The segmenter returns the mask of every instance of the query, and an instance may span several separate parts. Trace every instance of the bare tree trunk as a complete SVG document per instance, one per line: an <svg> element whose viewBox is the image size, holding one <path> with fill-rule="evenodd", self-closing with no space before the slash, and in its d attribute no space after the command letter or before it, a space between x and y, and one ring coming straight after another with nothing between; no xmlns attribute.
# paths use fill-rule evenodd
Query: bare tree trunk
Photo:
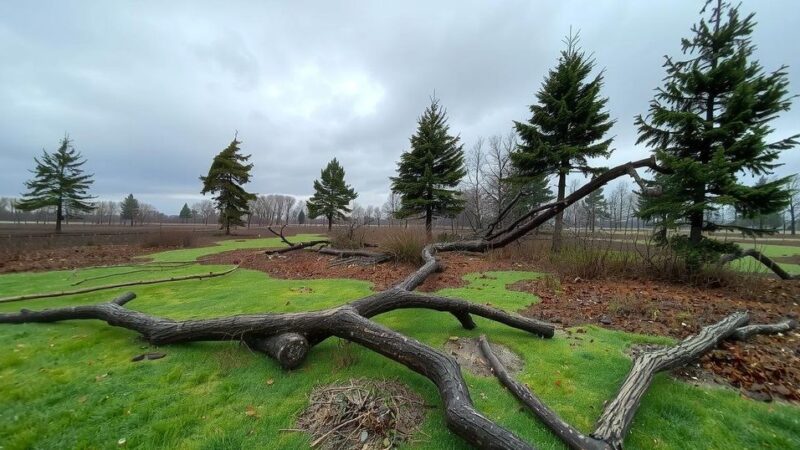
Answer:
<svg viewBox="0 0 800 450"><path fill-rule="evenodd" d="M553 252L560 252L562 244L563 218L564 212L562 211L566 208L559 210L555 216L555 223L552 240L552 246L551 248ZM566 183L566 173L559 173L558 182L557 201L561 202L565 199Z"/></svg>

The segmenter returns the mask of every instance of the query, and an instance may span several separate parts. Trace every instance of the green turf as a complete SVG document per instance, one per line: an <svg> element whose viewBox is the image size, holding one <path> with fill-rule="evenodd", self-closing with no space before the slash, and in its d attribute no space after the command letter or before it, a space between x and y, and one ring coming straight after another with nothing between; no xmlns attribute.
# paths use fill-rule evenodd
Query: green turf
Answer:
<svg viewBox="0 0 800 450"><path fill-rule="evenodd" d="M305 434L289 431L315 385L354 377L397 378L413 387L432 405L417 441L406 448L465 449L464 443L444 427L440 401L431 382L398 364L355 345L341 345L333 338L314 348L302 368L286 373L273 362L234 343L197 343L160 347L168 356L161 360L132 363L130 357L152 349L133 332L94 321L71 321L55 324L0 325L0 419L0 446L4 449L41 448L115 448L121 438L129 448L304 448L309 442ZM452 336L476 336L481 333L519 353L526 364L518 379L528 384L552 407L580 429L588 431L600 413L604 401L612 396L631 364L624 350L633 343L666 343L670 340L586 327L586 332L544 340L476 317L477 330L464 331L450 315L431 311L407 310L389 313L377 319L383 324L439 348ZM750 401L729 390L695 387L659 375L644 400L626 444L627 448L800 448L800 408ZM240 270L224 277L144 286L134 289L139 296L128 307L152 314L184 319L253 312L314 310L338 305L372 292L369 283L353 280L276 280L256 271ZM563 447L493 379L465 374L478 409L541 448ZM442 294L516 310L539 300L529 294L506 290L506 284L538 276L528 272L491 272L466 276L468 287L442 290ZM3 296L29 292L32 284L40 291L60 289L66 273L0 275ZM116 296L121 289L69 297L0 304L1 312L99 302ZM169 258L185 259L211 250L173 255ZM355 356L355 364L343 366L344 355ZM255 407L256 417L245 414L249 406Z"/></svg>
<svg viewBox="0 0 800 450"><path fill-rule="evenodd" d="M214 246L168 251L146 256L157 262L186 261L192 261L198 258L212 254L233 250L242 249L273 248L286 247L278 237L270 237L268 238L244 239L231 239L218 242ZM300 234L287 238L293 243L305 242L318 239L324 239L324 236L313 234Z"/></svg>

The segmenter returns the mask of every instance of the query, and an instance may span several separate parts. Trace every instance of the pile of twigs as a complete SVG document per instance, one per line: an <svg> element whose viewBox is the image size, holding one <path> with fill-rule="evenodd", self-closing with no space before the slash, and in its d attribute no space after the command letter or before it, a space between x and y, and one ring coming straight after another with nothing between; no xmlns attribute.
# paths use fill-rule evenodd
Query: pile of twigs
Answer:
<svg viewBox="0 0 800 450"><path fill-rule="evenodd" d="M403 384L396 381L384 380L350 379L344 383L317 387L311 394L308 408L300 414L297 424L298 428L311 434L311 447L318 447L326 449L382 449L391 448L409 439L421 424L424 418L424 402L422 398Z"/></svg>

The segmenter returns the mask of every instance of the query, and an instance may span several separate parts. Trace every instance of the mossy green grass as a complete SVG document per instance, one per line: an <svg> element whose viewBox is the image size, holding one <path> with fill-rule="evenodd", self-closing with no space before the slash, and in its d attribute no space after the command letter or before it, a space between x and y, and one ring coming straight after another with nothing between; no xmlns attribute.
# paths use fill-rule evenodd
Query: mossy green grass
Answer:
<svg viewBox="0 0 800 450"><path fill-rule="evenodd" d="M448 449L468 447L445 427L438 393L428 380L397 363L353 344L343 345L332 338L313 348L303 366L292 372L283 371L276 363L234 342L214 342L164 346L156 350L168 354L163 359L133 363L130 357L155 350L130 330L111 327L99 321L72 321L49 324L0 325L0 447L4 449L45 448L117 448L122 441L127 448L223 449L254 448L308 448L309 436L293 430L297 414L306 406L308 395L316 385L359 377L399 379L421 394L430 406L420 434L403 448ZM385 325L440 349L450 337L475 337L482 333L520 354L525 366L518 376L562 416L583 431L590 431L606 400L612 397L631 365L625 350L635 343L672 343L668 338L623 333L590 326L582 333L560 333L548 341L477 317L477 330L463 330L451 315L432 311L400 310L376 318ZM760 403L741 398L737 392L716 387L696 387L659 374L644 399L625 446L631 449L668 448L800 448L800 408L790 405ZM141 286L133 289L139 296L126 306L155 315L180 319L201 318L244 313L307 311L337 306L373 292L368 282L341 279L279 280L255 271L241 269L224 277ZM564 447L494 379L465 373L475 404L483 413L543 449ZM509 284L539 276L530 272L491 272L466 275L466 287L441 290L441 295L454 296L515 311L539 301L534 295L506 289ZM62 289L66 272L0 275L0 291L3 296ZM34 300L0 305L0 313L107 301L124 290L120 289L58 298ZM278 246L277 242L239 243L153 255L155 260L185 260L224 249ZM119 281L137 280L141 274L119 275ZM201 270L218 270L229 266L201 266ZM192 265L175 271L199 270Z"/></svg>

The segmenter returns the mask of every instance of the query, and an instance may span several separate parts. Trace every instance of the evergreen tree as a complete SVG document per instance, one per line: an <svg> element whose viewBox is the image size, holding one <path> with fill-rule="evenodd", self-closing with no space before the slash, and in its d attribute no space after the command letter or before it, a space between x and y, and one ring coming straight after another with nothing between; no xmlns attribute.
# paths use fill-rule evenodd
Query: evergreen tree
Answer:
<svg viewBox="0 0 800 450"><path fill-rule="evenodd" d="M207 176L199 178L203 183L202 194L210 193L215 194L213 198L219 211L219 221L226 234L230 234L230 225L239 226L245 225L241 217L250 213L248 202L256 199L256 195L245 191L242 186L250 181L250 174L253 164L246 164L251 155L241 155L239 147L240 142L235 136L232 142L214 158Z"/></svg>
<svg viewBox="0 0 800 450"><path fill-rule="evenodd" d="M591 232L595 231L596 224L598 219L609 217L607 202L603 194L603 189L600 188L587 195L584 199L583 205L586 210L588 224Z"/></svg>
<svg viewBox="0 0 800 450"><path fill-rule="evenodd" d="M83 173L82 167L86 161L79 152L74 149L67 135L60 142L60 146L56 152L51 154L44 150L41 159L35 158L36 168L32 171L34 178L26 182L27 191L16 205L17 210L30 211L46 207L56 207L56 232L60 232L62 220L68 215L74 212L90 212L94 209L94 205L88 201L94 199L86 191L93 182L92 175Z"/></svg>
<svg viewBox="0 0 800 450"><path fill-rule="evenodd" d="M322 216L328 219L328 230L331 230L334 218L346 218L345 214L350 212L349 203L358 196L351 187L344 182L345 172L335 157L321 172L321 178L314 181L314 186L315 194L307 201L308 215L311 219Z"/></svg>
<svg viewBox="0 0 800 450"><path fill-rule="evenodd" d="M139 204L138 200L134 198L133 194L129 194L120 204L120 220L130 220L130 225L133 226L135 218L139 215Z"/></svg>
<svg viewBox="0 0 800 450"><path fill-rule="evenodd" d="M190 208L189 209L188 204L185 203L182 208L179 214L179 218L183 220L184 224L185 223L189 222L187 221L192 218L192 212Z"/></svg>
<svg viewBox="0 0 800 450"><path fill-rule="evenodd" d="M657 177L664 195L646 200L640 213L643 218L662 218L664 227L672 228L689 223L690 235L672 240L675 247L690 250L694 266L703 258L713 258L719 246L703 238L702 232L724 226L704 219L708 210L716 210L725 205L732 205L746 218L782 210L789 202L788 177L750 187L737 178L742 174L763 175L772 173L780 152L795 146L797 136L768 142L767 137L773 131L768 123L790 107L787 74L784 67L767 74L757 60L751 59L755 48L750 38L755 24L753 13L741 19L737 7L718 0L707 2L700 13L709 15L692 28L692 36L682 40L682 51L687 59L679 61L666 57L666 82L651 102L647 118L637 117L639 140L651 147L658 160L671 173Z"/></svg>
<svg viewBox="0 0 800 450"><path fill-rule="evenodd" d="M297 219L299 225L301 225L305 224L305 220L306 216L304 211L305 210L301 209L298 214Z"/></svg>
<svg viewBox="0 0 800 450"><path fill-rule="evenodd" d="M586 174L595 173L599 170L589 166L586 158L610 156L612 138L603 138L614 123L604 109L608 99L601 97L600 90L603 84L603 72L590 78L596 62L578 47L578 35L570 35L565 41L567 48L562 51L557 66L550 70L537 94L538 103L530 106L532 116L527 123L515 122L515 128L522 142L511 156L514 167L523 176L553 174L557 176L557 201L564 200L566 193L566 176L573 171L580 171ZM552 246L553 251L560 251L563 225L563 211L556 215Z"/></svg>
<svg viewBox="0 0 800 450"><path fill-rule="evenodd" d="M439 105L438 99L432 98L431 103L419 119L416 133L410 138L411 150L402 154L399 164L397 176L392 178L392 191L400 195L400 207L395 214L397 218L405 218L415 215L425 218L426 232L431 235L433 218L439 216L453 216L463 209L465 202L456 188L466 174L463 149L459 136L450 135L445 111Z"/></svg>
<svg viewBox="0 0 800 450"><path fill-rule="evenodd" d="M518 202L517 206L519 214L523 214L532 209L540 206L552 201L555 197L550 186L549 180L547 174L543 174L528 177L514 176L512 179L512 190L509 196L512 199L521 189L525 192Z"/></svg>

